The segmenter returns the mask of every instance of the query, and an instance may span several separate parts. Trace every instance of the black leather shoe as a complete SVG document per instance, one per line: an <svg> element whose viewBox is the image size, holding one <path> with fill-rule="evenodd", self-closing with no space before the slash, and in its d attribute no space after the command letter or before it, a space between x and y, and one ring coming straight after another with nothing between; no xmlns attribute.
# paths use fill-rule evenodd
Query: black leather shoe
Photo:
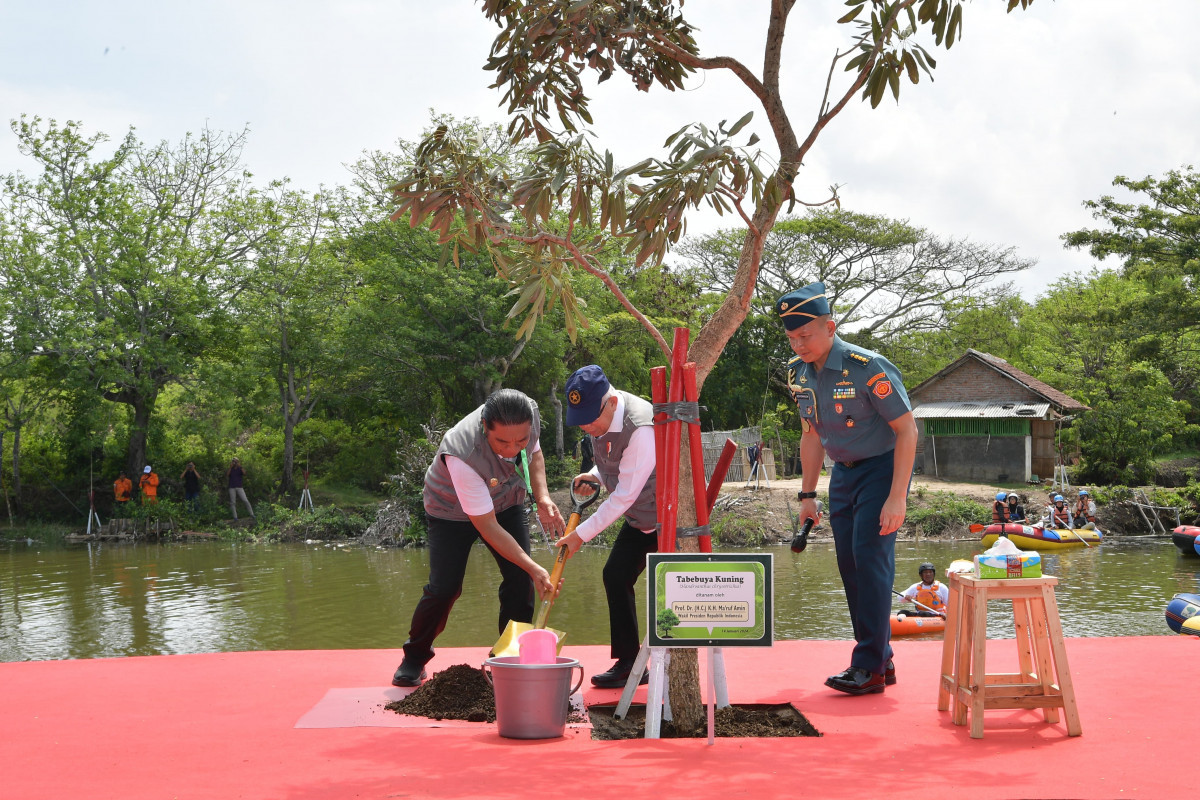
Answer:
<svg viewBox="0 0 1200 800"><path fill-rule="evenodd" d="M862 668L854 667L849 671L850 675L845 678L838 677L832 678L825 683L831 688L852 695L860 695L883 692L885 688L885 675L874 673Z"/></svg>
<svg viewBox="0 0 1200 800"><path fill-rule="evenodd" d="M825 685L832 687L834 681L845 680L849 678L855 667L849 667L840 673L828 677L825 682Z"/></svg>
<svg viewBox="0 0 1200 800"><path fill-rule="evenodd" d="M634 664L634 659L619 659L610 669L605 672L592 676L591 681L592 685L598 688L623 688L626 684ZM638 685L645 685L648 681L648 672L643 672Z"/></svg>
<svg viewBox="0 0 1200 800"><path fill-rule="evenodd" d="M885 685L895 685L897 682L895 666L893 660L889 659L885 668Z"/></svg>
<svg viewBox="0 0 1200 800"><path fill-rule="evenodd" d="M411 662L404 660L395 673L391 682L393 686L400 687L408 687L419 686L428 676L422 665L417 665Z"/></svg>

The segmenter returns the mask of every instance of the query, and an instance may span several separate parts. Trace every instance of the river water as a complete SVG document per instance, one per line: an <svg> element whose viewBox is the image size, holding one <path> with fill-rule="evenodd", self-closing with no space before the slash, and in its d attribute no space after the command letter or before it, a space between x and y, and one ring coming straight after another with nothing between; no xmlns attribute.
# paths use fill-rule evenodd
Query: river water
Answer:
<svg viewBox="0 0 1200 800"><path fill-rule="evenodd" d="M13 661L259 650L397 648L404 642L411 613L428 575L426 551L303 544L239 544L217 543L58 546L22 540L0 543L0 661ZM1164 607L1176 592L1200 592L1200 558L1181 556L1168 540L1141 540L1043 555L1045 573L1059 576L1058 600L1067 636L1175 635L1164 624ZM848 639L852 636L831 543L815 542L800 556L784 546L765 548L774 556L775 630L776 639ZM602 644L608 641L606 602L600 577L607 549L585 547L566 565L564 589L551 614L550 625L569 633L568 644ZM472 646L493 643L497 634L497 570L488 551L477 545L472 554L464 590L439 645ZM941 570L954 558L968 558L979 550L977 540L898 543L896 588L902 590L915 580L918 563L930 560ZM988 623L995 636L1011 635L1011 617L1002 603L993 603ZM549 568L552 557L544 546L535 556ZM644 603L644 577L639 584L639 601Z"/></svg>

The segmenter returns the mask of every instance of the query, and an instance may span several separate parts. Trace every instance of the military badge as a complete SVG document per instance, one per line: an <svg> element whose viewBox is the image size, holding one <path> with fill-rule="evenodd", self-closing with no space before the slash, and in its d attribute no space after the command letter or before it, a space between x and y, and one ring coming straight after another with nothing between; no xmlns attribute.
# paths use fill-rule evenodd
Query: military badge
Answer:
<svg viewBox="0 0 1200 800"><path fill-rule="evenodd" d="M846 427L850 428L854 427L855 423L854 418L847 417L845 421Z"/></svg>
<svg viewBox="0 0 1200 800"><path fill-rule="evenodd" d="M873 391L878 398L883 399L889 396L893 392L893 388L889 380L885 380L880 381L874 386Z"/></svg>
<svg viewBox="0 0 1200 800"><path fill-rule="evenodd" d="M805 413L809 415L813 414L813 410L814 410L812 406L808 406L810 407L807 407Z"/></svg>
<svg viewBox="0 0 1200 800"><path fill-rule="evenodd" d="M840 403L836 403L835 406L835 412L839 414L843 413L843 405Z"/></svg>
<svg viewBox="0 0 1200 800"><path fill-rule="evenodd" d="M872 377L867 382L867 386L870 387L878 380L886 378L886 374L884 372L880 372Z"/></svg>
<svg viewBox="0 0 1200 800"><path fill-rule="evenodd" d="M835 388L833 392L833 400L849 400L855 398L855 388L853 386L846 388Z"/></svg>
<svg viewBox="0 0 1200 800"><path fill-rule="evenodd" d="M802 373L799 378L799 383L803 384L807 383L807 375L804 373Z"/></svg>
<svg viewBox="0 0 1200 800"><path fill-rule="evenodd" d="M570 405L577 405L581 402L582 398L580 392L577 390L572 390L569 394L568 398Z"/></svg>
<svg viewBox="0 0 1200 800"><path fill-rule="evenodd" d="M488 482L490 487L494 487L497 486L499 482L497 478L493 477Z"/></svg>
<svg viewBox="0 0 1200 800"><path fill-rule="evenodd" d="M871 358L862 354L853 352L849 352L847 355L851 358L865 364L870 362Z"/></svg>

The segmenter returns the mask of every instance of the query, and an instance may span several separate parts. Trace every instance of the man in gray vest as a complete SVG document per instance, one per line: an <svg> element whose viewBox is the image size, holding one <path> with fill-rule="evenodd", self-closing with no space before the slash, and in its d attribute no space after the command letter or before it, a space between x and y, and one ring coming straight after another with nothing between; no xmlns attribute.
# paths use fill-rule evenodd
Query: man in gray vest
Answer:
<svg viewBox="0 0 1200 800"><path fill-rule="evenodd" d="M645 567L646 555L657 550L657 515L655 499L655 449L652 405L644 399L612 388L601 367L591 364L576 371L566 383L567 407L566 424L580 427L591 438L595 467L574 477L575 484L587 477L599 478L610 495L589 518L559 542L573 555L584 542L589 541L624 515L624 520L602 573L609 607L611 657L617 661L608 671L591 677L592 684L603 689L624 687L640 648L634 586ZM640 682L648 681L644 673Z"/></svg>

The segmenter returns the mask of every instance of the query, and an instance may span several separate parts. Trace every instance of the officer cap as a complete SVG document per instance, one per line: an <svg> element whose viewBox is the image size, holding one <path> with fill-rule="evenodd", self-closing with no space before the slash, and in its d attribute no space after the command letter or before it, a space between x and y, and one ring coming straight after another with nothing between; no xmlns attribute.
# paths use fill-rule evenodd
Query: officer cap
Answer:
<svg viewBox="0 0 1200 800"><path fill-rule="evenodd" d="M776 309L786 329L795 330L816 319L831 313L824 283L816 282L784 294L777 300Z"/></svg>
<svg viewBox="0 0 1200 800"><path fill-rule="evenodd" d="M599 417L603 400L610 388L610 383L600 366L592 364L579 369L568 379L565 389L567 401L566 424L570 426L578 426L592 423Z"/></svg>

